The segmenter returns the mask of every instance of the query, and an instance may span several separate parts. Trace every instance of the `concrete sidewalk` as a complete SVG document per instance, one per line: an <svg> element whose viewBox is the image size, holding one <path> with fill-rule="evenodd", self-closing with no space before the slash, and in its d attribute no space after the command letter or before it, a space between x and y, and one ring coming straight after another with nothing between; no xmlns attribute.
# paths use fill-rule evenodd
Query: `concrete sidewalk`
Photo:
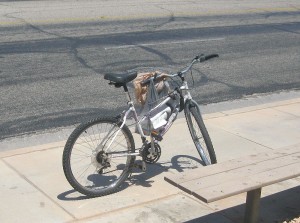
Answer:
<svg viewBox="0 0 300 223"><path fill-rule="evenodd" d="M156 222L219 222L229 223L242 221L244 212L245 194L239 195L206 205L164 181L164 177L168 174L175 174L194 167L205 168L199 164L198 155L191 139L184 119L178 119L160 144L162 148L162 156L157 164L149 165L146 173L136 172L130 181L126 182L126 188L118 193L104 197L89 199L73 190L64 177L61 161L62 152L65 141L8 151L0 152L0 195L1 199L0 208L0 222ZM210 134L217 154L218 162L300 143L300 98L287 100L230 110L217 112L204 115L205 122ZM261 206L261 222L282 222L287 219L292 219L300 215L300 177L263 188ZM139 147L139 140L136 134L136 142Z"/></svg>

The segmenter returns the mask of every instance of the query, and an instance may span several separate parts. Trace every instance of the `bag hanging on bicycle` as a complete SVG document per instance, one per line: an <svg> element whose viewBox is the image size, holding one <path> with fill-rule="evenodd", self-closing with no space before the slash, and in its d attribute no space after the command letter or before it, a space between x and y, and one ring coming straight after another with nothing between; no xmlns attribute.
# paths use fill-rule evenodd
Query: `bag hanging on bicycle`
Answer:
<svg viewBox="0 0 300 223"><path fill-rule="evenodd" d="M157 74L155 73L147 73L141 74L134 82L136 99L142 106L140 116L144 118L141 119L141 124L144 135L148 136L154 132L157 134L163 131L166 126L173 111L175 106L172 98L168 96L170 92L170 89L168 83L164 78L160 78L160 80L156 80L150 79L150 83L146 86L141 86L141 81L152 77Z"/></svg>

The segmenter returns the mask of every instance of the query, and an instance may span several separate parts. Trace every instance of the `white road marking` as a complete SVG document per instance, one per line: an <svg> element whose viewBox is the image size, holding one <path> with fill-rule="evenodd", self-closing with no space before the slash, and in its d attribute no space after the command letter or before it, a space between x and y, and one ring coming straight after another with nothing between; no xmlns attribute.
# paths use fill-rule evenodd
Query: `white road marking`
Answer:
<svg viewBox="0 0 300 223"><path fill-rule="evenodd" d="M142 47L163 45L179 44L188 43L204 42L215 41L220 41L226 39L224 38L212 38L208 39L200 39L188 40L178 41L166 42L148 43L143 44L129 45L114 46L110 47L106 47L103 49L107 50L122 49L130 48L141 47Z"/></svg>

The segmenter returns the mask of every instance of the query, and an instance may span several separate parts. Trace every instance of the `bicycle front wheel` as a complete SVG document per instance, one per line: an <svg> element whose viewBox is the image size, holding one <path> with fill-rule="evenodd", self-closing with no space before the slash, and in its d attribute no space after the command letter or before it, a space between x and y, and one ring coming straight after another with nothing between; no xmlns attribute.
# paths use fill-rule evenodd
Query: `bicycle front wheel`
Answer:
<svg viewBox="0 0 300 223"><path fill-rule="evenodd" d="M198 152L201 158L204 163L204 165L208 165L213 164L217 162L215 153L211 140L200 113L197 108L197 105L193 102L189 102L186 104L185 111L185 115L191 136Z"/></svg>
<svg viewBox="0 0 300 223"><path fill-rule="evenodd" d="M122 184L129 175L129 171L134 162L135 156L129 155L135 151L135 147L133 137L130 131L125 124L122 129L120 127L121 123L114 118L99 118L80 125L73 131L66 143L63 154L63 170L68 181L73 188L81 193L91 197L97 197L113 193L119 190Z"/></svg>

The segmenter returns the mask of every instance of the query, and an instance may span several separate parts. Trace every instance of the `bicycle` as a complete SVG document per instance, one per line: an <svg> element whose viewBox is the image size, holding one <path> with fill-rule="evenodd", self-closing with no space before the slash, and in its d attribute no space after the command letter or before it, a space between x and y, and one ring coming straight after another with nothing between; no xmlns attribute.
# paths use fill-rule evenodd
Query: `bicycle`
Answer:
<svg viewBox="0 0 300 223"><path fill-rule="evenodd" d="M217 54L213 54L206 56L202 54L195 57L187 67L180 71L174 74L165 74L164 78L169 80L175 77L179 77L181 84L170 92L158 103L154 107L149 109L141 118L138 118L137 112L130 94L128 90L127 84L137 78L137 72L131 72L120 74L105 74L104 79L108 80L110 85L113 85L118 88L123 87L127 98L128 109L116 117L100 117L79 125L71 134L68 139L64 148L62 161L64 173L68 181L73 188L79 192L90 197L95 197L107 195L116 192L121 189L121 184L126 180L133 169L137 167L146 172L146 164L156 163L160 157L161 151L159 144L163 136L171 126L176 119L179 112L184 111L186 120L192 139L199 154L205 165L213 164L217 162L215 152L210 138L201 116L199 105L192 99L187 82L184 75L189 71L196 62L203 62L218 56ZM136 149L132 133L125 122L130 118L134 120L137 132L140 134L142 142L141 148ZM156 75L140 82L141 86L152 86L162 76ZM160 126L163 120L163 125L155 129L155 124L152 119L155 115L159 117ZM136 161L137 155L143 158L140 165ZM153 129L147 129L151 123ZM169 114L161 112L167 110ZM150 113L156 111L154 115Z"/></svg>

